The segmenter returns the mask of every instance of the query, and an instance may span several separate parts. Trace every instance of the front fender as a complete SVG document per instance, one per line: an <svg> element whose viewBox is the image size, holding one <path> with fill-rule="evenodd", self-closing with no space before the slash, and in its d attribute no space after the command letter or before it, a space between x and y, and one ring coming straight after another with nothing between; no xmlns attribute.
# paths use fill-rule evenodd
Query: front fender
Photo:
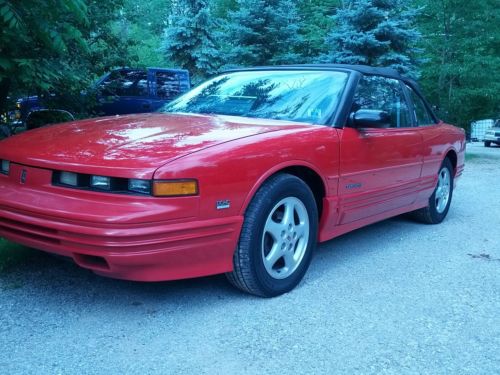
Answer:
<svg viewBox="0 0 500 375"><path fill-rule="evenodd" d="M335 194L338 174L338 156L339 146L337 129L323 126L313 126L292 131L279 131L262 134L221 144L183 157L165 165L155 172L154 179L177 179L194 178L198 180L200 192L200 219L243 215L249 203L257 190L267 178L282 169L293 166L303 166L315 171L321 178L325 186L326 194ZM229 207L217 209L217 201L229 201Z"/></svg>

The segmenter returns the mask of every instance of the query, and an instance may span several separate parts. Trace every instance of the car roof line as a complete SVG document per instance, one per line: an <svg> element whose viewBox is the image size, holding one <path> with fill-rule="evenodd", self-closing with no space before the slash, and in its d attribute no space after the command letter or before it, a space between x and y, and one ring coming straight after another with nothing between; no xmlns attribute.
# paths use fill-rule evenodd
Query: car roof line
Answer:
<svg viewBox="0 0 500 375"><path fill-rule="evenodd" d="M400 74L398 71L392 68L384 67L374 67L365 65L345 64L294 64L290 65L263 66L251 67L243 67L226 70L225 72L246 71L271 70L284 70L297 69L304 70L308 69L329 71L327 70L337 70L356 71L364 74L373 75L378 75L412 82L413 80Z"/></svg>

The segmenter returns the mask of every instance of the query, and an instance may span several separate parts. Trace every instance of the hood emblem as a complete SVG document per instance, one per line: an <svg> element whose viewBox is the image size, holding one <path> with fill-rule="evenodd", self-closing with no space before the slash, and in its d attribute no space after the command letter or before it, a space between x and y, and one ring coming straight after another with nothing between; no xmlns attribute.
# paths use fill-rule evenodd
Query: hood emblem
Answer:
<svg viewBox="0 0 500 375"><path fill-rule="evenodd" d="M27 172L24 168L21 173L20 179L20 183L23 184L25 184L27 176Z"/></svg>

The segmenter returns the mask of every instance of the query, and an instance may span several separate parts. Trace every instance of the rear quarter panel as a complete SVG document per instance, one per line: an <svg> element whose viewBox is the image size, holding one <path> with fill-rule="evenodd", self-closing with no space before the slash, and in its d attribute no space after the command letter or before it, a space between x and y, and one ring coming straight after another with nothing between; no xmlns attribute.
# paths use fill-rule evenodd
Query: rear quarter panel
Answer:
<svg viewBox="0 0 500 375"><path fill-rule="evenodd" d="M443 161L447 154L451 152L455 153L457 157L457 163L454 171L455 181L462 173L464 169L466 140L465 139L465 132L461 129L451 125L441 122L435 125L421 128L421 132L423 139L423 162L421 180L422 189L419 196L418 200L426 203L429 198L432 194L436 185L438 172Z"/></svg>
<svg viewBox="0 0 500 375"><path fill-rule="evenodd" d="M454 126L441 122L437 125L422 128L423 146L423 161L422 178L435 177L443 161L448 152L453 151L457 154L457 163L455 175L463 170L465 158L465 134L463 130Z"/></svg>

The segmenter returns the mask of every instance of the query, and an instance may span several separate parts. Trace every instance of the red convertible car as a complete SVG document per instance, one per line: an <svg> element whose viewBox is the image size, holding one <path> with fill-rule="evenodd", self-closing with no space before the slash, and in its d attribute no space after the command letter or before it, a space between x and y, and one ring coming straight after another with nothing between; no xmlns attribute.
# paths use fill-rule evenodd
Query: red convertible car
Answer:
<svg viewBox="0 0 500 375"><path fill-rule="evenodd" d="M230 282L242 290L261 296L275 296L289 291L299 283L308 268L316 244L377 221L408 212L424 222L434 224L443 221L449 209L455 182L464 169L465 138L462 130L438 120L413 81L402 76L392 69L342 65L307 65L247 69L227 72L204 83L165 106L157 113L91 119L33 130L0 142L0 235L10 240L49 252L70 257L79 265L103 276L140 281L159 281L226 273Z"/></svg>

